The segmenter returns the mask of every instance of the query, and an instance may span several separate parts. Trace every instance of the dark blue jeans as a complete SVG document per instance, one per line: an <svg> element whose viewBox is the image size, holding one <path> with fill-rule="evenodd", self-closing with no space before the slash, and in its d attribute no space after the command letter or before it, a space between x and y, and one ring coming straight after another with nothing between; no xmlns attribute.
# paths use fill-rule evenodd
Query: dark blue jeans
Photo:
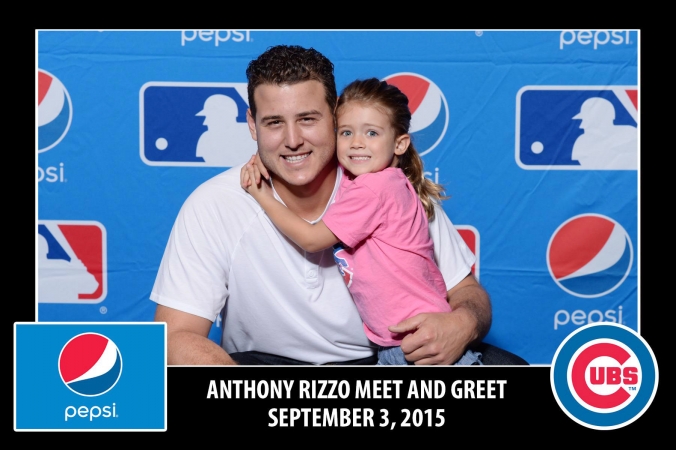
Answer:
<svg viewBox="0 0 676 450"><path fill-rule="evenodd" d="M237 364L242 365L314 365L311 363L305 362L272 354L255 351L243 352L231 353L230 356ZM325 365L376 365L378 356L374 355L371 357L360 359L347 361L326 363Z"/></svg>
<svg viewBox="0 0 676 450"><path fill-rule="evenodd" d="M240 365L313 365L313 364L293 359L271 354L253 351L233 353L229 355L231 358ZM524 359L512 353L490 344L482 343L472 349L475 351L481 353L481 364L486 365L529 365ZM326 365L376 365L377 361L377 354L371 357L362 359L347 361L326 363Z"/></svg>
<svg viewBox="0 0 676 450"><path fill-rule="evenodd" d="M414 363L407 361L403 352L400 346L395 346L391 347L379 347L378 354L378 360L377 365L414 365ZM482 354L478 352L468 349L454 365L483 365L482 360Z"/></svg>

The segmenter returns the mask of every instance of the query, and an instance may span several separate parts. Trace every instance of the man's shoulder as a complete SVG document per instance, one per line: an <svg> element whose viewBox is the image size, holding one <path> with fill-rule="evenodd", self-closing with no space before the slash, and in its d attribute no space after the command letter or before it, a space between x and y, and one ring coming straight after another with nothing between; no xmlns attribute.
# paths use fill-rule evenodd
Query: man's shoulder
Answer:
<svg viewBox="0 0 676 450"><path fill-rule="evenodd" d="M254 200L240 187L240 170L243 165L239 165L224 171L203 182L196 188L192 192L185 201L185 205L193 207L201 207L205 206L212 207L215 205L222 206L235 207L249 203Z"/></svg>
<svg viewBox="0 0 676 450"><path fill-rule="evenodd" d="M210 178L203 182L193 191L191 195L206 196L212 193L228 191L238 192L237 190L244 192L241 188L240 183L240 173L242 165L239 165L226 170Z"/></svg>

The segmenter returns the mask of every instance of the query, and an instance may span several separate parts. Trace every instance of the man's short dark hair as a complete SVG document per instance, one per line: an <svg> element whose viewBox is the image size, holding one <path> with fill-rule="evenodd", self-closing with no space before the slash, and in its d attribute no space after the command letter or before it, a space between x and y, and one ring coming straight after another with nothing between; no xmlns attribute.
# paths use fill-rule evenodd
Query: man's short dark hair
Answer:
<svg viewBox="0 0 676 450"><path fill-rule="evenodd" d="M278 85L293 84L313 80L318 81L324 86L326 100L333 115L337 99L337 93L334 75L334 65L329 59L315 49L292 45L278 45L269 48L263 53L249 63L246 72L248 83L248 100L252 116L256 118L256 107L254 99L254 91L260 84L269 84Z"/></svg>

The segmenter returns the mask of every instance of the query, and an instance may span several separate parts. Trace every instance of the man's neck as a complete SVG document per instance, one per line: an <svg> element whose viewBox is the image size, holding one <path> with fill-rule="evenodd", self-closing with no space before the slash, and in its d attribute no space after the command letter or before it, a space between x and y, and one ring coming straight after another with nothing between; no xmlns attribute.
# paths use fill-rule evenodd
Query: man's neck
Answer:
<svg viewBox="0 0 676 450"><path fill-rule="evenodd" d="M273 178L274 188L277 194L288 208L302 218L309 221L314 221L324 212L333 193L337 175L337 163L331 162L322 170L312 182L302 186L289 185L279 178Z"/></svg>

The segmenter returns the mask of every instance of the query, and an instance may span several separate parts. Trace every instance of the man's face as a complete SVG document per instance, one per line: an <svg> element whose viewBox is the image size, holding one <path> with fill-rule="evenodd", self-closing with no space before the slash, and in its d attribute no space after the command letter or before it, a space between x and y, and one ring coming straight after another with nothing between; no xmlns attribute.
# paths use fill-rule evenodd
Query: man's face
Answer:
<svg viewBox="0 0 676 450"><path fill-rule="evenodd" d="M257 108L257 116L255 121L248 111L247 119L253 139L257 141L259 155L265 167L287 184L293 186L304 186L314 181L318 174L334 159L336 138L333 115L325 99L324 87L320 82L312 80L290 85L280 85L265 84L258 86L254 92L254 98Z"/></svg>

